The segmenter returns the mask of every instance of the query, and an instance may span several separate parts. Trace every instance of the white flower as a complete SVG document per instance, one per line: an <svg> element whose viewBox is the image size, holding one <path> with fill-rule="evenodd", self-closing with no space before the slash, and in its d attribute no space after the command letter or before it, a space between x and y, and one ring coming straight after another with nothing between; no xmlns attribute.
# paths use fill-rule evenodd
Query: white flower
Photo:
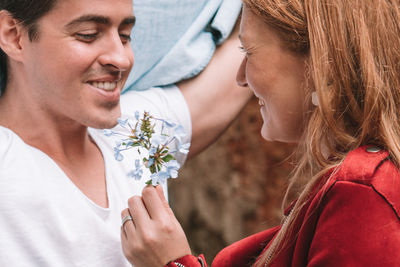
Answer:
<svg viewBox="0 0 400 267"><path fill-rule="evenodd" d="M151 116L148 112L144 112L142 115L136 110L134 117L137 120L133 122L128 119L118 119L118 123L123 129L127 130L127 133L121 133L110 130L104 130L104 134L109 137L121 136L121 138L117 140L114 149L114 156L116 160L121 161L124 159L123 152L132 148L136 148L138 152L140 159L136 159L133 170L126 175L140 181L143 175L143 167L148 168L151 174L150 180L145 183L155 185L160 184L164 184L168 178L177 178L180 166L170 150L169 146L174 140L177 144L177 150L173 152L179 152L185 154L189 152L190 143L183 144L182 141L186 134L183 127L170 120L158 119ZM156 125L161 128L161 132L155 132ZM164 128L167 129L170 135L164 134Z"/></svg>
<svg viewBox="0 0 400 267"><path fill-rule="evenodd" d="M143 172L142 167L140 164L140 160L138 159L136 160L135 161L135 169L128 173L128 176L134 178L136 180L140 180L142 177Z"/></svg>

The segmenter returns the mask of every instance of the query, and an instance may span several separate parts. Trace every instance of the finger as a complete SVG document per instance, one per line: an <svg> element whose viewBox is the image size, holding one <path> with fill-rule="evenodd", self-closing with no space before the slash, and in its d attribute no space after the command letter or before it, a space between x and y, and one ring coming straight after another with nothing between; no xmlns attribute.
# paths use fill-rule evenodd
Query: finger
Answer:
<svg viewBox="0 0 400 267"><path fill-rule="evenodd" d="M158 184L155 188L164 206L169 213L173 214L173 212L169 205L168 201L166 199L163 191L163 187L159 185Z"/></svg>
<svg viewBox="0 0 400 267"><path fill-rule="evenodd" d="M121 225L121 232L123 232L127 238L132 237L134 237L133 236L135 232L135 225L133 219L132 220L128 220L124 222L120 222L124 224ZM130 216L133 218L128 209L124 209L121 213L121 220L122 220L128 216Z"/></svg>
<svg viewBox="0 0 400 267"><path fill-rule="evenodd" d="M142 200L142 197L138 196L132 196L128 201L128 203L129 211L131 215L135 222L134 223L136 228L140 228L142 229L149 225L150 220L150 216Z"/></svg>
<svg viewBox="0 0 400 267"><path fill-rule="evenodd" d="M165 220L170 216L170 212L168 210L170 209L168 204L166 201L164 196L160 197L160 195L158 191L155 187L151 186L147 187L145 187L142 192L142 195L143 201L148 211L151 218L155 220Z"/></svg>
<svg viewBox="0 0 400 267"><path fill-rule="evenodd" d="M124 230L121 230L121 243L124 255L125 255L128 259L129 260L131 253L132 248L131 247L133 240L129 241Z"/></svg>
<svg viewBox="0 0 400 267"><path fill-rule="evenodd" d="M122 247L130 246L129 245L129 243L127 235L123 227L121 227L121 239Z"/></svg>
<svg viewBox="0 0 400 267"><path fill-rule="evenodd" d="M168 204L168 203L165 197L162 186L158 185L155 188L160 198L164 203Z"/></svg>

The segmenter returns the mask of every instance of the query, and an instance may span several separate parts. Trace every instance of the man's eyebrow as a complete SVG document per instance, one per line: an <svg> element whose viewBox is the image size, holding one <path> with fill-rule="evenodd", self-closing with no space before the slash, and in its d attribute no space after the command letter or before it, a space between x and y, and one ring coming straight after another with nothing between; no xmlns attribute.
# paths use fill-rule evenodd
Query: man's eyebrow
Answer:
<svg viewBox="0 0 400 267"><path fill-rule="evenodd" d="M111 23L109 18L105 17L106 16L94 15L84 15L82 16L77 18L68 23L65 27L68 28L70 28L82 23L89 22L93 22L93 23L109 25Z"/></svg>
<svg viewBox="0 0 400 267"><path fill-rule="evenodd" d="M104 16L98 15L84 15L82 16L77 18L68 23L65 27L66 28L71 28L79 24L87 22L92 22L98 24L110 25L112 23L111 22L110 18ZM134 25L136 21L136 17L135 16L131 16L126 18L121 22L121 25Z"/></svg>
<svg viewBox="0 0 400 267"><path fill-rule="evenodd" d="M121 23L121 25L130 25L134 26L136 22L136 18L135 16L131 16L129 17L128 17L124 19L123 20Z"/></svg>

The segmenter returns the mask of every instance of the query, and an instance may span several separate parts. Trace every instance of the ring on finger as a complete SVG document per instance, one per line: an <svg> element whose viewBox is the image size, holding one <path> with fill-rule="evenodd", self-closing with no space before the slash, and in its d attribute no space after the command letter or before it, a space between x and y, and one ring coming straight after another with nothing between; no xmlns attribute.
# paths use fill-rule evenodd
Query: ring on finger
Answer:
<svg viewBox="0 0 400 267"><path fill-rule="evenodd" d="M134 221L133 220L133 218L129 215L125 216L122 220L121 225L123 227L126 222L130 220Z"/></svg>

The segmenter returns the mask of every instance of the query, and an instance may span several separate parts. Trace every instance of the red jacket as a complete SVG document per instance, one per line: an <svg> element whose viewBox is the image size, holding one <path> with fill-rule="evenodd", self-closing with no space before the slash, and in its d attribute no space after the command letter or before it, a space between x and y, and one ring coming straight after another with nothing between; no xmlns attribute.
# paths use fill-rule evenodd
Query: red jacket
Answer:
<svg viewBox="0 0 400 267"><path fill-rule="evenodd" d="M295 267L306 266L364 266L400 266L400 172L390 160L386 151L376 151L370 147L361 147L349 153L336 173L327 183L327 187L318 191L303 209L295 224L297 236L292 237L293 242L273 260L270 266L291 266ZM250 266L267 246L279 230L279 226L248 237L233 244L222 250L213 261L212 266ZM196 257L189 255L175 261L187 267L202 266ZM170 266L181 266L170 262Z"/></svg>

